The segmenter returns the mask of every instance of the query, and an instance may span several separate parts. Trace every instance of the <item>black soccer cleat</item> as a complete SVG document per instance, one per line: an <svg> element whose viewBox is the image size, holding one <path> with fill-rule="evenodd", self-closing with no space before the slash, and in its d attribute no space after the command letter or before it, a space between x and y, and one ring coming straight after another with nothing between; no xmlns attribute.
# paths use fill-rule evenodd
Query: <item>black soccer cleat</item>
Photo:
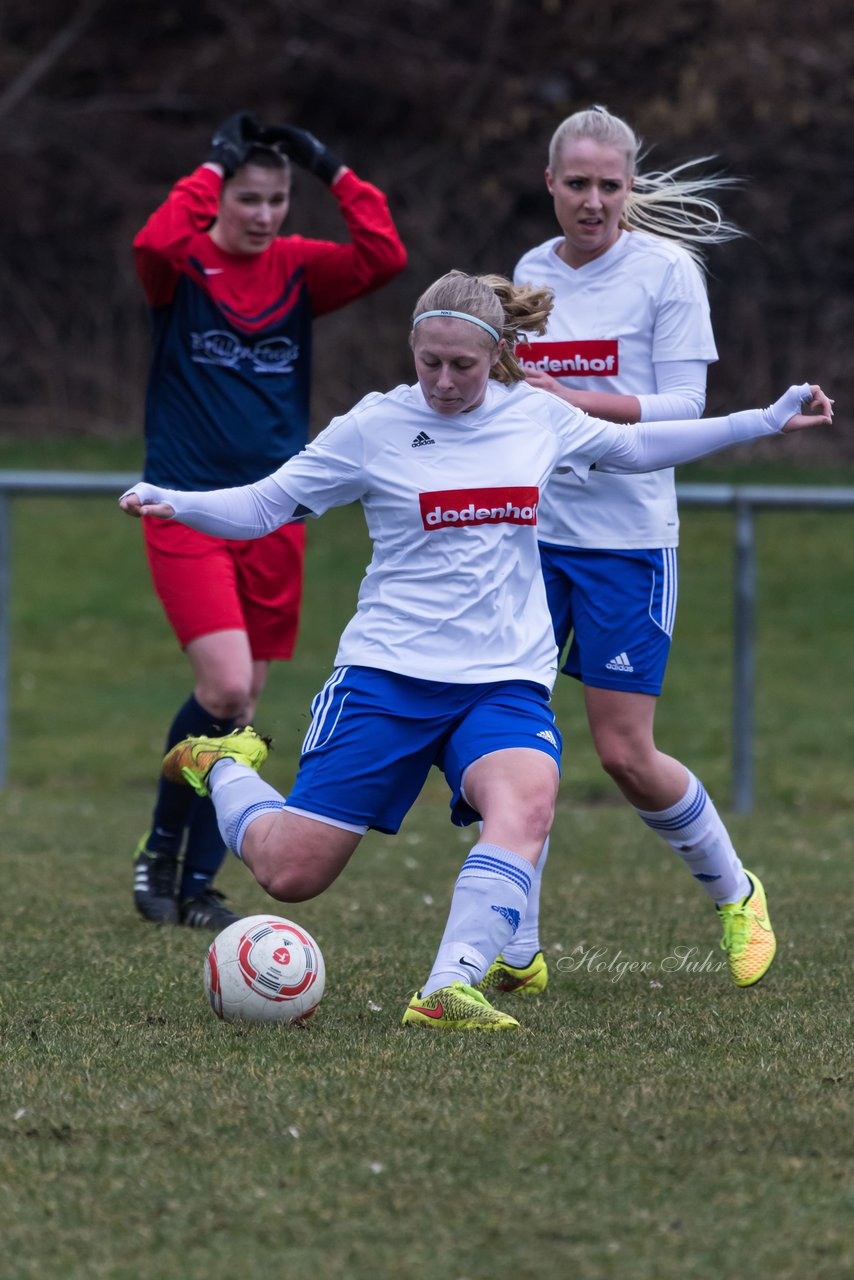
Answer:
<svg viewBox="0 0 854 1280"><path fill-rule="evenodd" d="M137 847L134 865L134 904L137 910L146 920L161 924L178 924L179 915L176 888L178 863L175 854L149 851L146 846L148 836L142 839Z"/></svg>
<svg viewBox="0 0 854 1280"><path fill-rule="evenodd" d="M242 918L224 905L224 895L213 888L208 888L202 893L194 897L186 899L180 904L180 924L192 928L220 931Z"/></svg>

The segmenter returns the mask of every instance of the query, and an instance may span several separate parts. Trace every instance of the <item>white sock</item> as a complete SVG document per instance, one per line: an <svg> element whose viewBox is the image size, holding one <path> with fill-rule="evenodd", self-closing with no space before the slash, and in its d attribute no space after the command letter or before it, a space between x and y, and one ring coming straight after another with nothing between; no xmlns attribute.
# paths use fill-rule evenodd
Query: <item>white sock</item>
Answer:
<svg viewBox="0 0 854 1280"><path fill-rule="evenodd" d="M689 771L687 792L675 806L659 812L636 810L641 819L671 846L711 898L718 904L738 902L750 892L751 885L720 816L699 780Z"/></svg>
<svg viewBox="0 0 854 1280"><path fill-rule="evenodd" d="M549 837L547 837L536 868L532 868L531 888L528 896L527 909L516 933L502 950L501 955L512 966L522 968L526 967L541 948L539 937L539 912L542 875L549 851Z"/></svg>
<svg viewBox="0 0 854 1280"><path fill-rule="evenodd" d="M492 962L513 936L525 914L533 868L529 862L513 852L489 843L478 842L471 850L457 878L447 924L430 975L421 992L423 997L458 980L475 986L483 977Z"/></svg>
<svg viewBox="0 0 854 1280"><path fill-rule="evenodd" d="M230 758L226 758L217 762L210 771L206 783L215 808L219 830L226 845L240 859L244 834L253 821L264 814L284 809L285 799L251 768Z"/></svg>

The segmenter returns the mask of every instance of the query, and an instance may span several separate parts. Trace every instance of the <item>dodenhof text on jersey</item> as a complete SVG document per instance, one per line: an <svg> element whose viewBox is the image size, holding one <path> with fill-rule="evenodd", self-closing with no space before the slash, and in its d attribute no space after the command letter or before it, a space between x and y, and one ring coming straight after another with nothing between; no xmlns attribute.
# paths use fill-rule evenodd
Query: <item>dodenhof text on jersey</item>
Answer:
<svg viewBox="0 0 854 1280"><path fill-rule="evenodd" d="M543 371L556 376L616 376L619 372L618 340L572 341L551 341L517 344L515 354L523 368Z"/></svg>
<svg viewBox="0 0 854 1280"><path fill-rule="evenodd" d="M468 489L426 492L419 495L423 527L428 530L454 526L509 523L514 524L537 525L538 486L508 486L506 487Z"/></svg>

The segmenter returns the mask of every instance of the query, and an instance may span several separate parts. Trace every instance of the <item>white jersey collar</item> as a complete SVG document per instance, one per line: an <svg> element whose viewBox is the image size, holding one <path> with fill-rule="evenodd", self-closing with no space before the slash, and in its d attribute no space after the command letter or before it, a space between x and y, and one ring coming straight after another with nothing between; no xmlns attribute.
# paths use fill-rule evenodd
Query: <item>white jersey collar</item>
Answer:
<svg viewBox="0 0 854 1280"><path fill-rule="evenodd" d="M628 251L630 235L627 231L621 230L617 241L603 254L578 268L572 267L561 258L558 253L558 248L564 242L564 237L557 237L552 243L550 252L558 270L568 273L572 279L577 280L582 277L586 279L592 279L609 272L619 258Z"/></svg>

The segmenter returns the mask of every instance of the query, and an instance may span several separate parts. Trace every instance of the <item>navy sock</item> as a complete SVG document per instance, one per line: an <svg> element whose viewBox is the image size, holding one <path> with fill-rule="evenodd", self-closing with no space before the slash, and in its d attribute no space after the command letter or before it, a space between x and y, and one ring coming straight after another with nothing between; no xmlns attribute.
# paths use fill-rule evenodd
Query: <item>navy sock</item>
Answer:
<svg viewBox="0 0 854 1280"><path fill-rule="evenodd" d="M191 817L196 796L190 787L170 782L161 776L152 818L152 829L146 846L152 851L179 854L184 830ZM217 720L191 695L177 713L169 729L164 754L185 737L202 735L221 736L230 732L235 726L235 719Z"/></svg>
<svg viewBox="0 0 854 1280"><path fill-rule="evenodd" d="M210 798L196 796L190 819L179 897L182 901L198 896L209 887L228 853L218 827L216 811Z"/></svg>

